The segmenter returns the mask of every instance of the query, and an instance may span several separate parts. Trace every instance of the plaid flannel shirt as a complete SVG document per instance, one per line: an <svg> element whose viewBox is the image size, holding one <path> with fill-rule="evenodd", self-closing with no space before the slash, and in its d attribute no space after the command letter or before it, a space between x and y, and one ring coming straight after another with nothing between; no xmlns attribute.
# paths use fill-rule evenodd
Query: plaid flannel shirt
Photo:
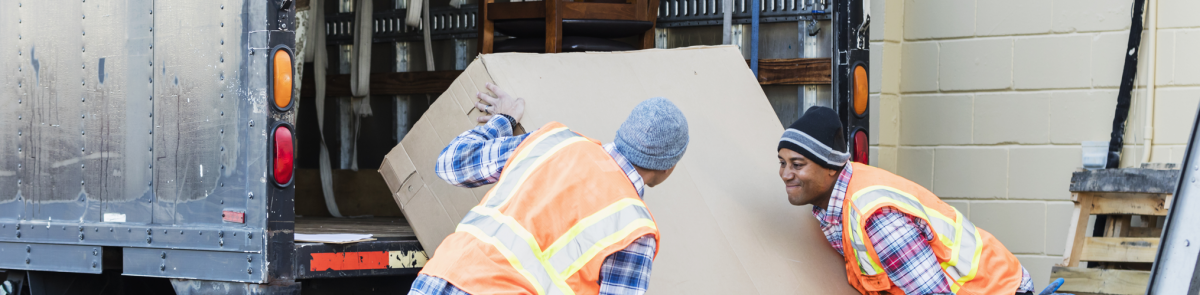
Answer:
<svg viewBox="0 0 1200 295"><path fill-rule="evenodd" d="M512 120L503 116L495 116L485 124L465 132L457 137L442 151L435 169L437 176L454 185L462 187L476 187L496 182L499 178L503 168L512 153L523 140L532 132L522 135L512 136ZM599 294L644 294L648 287L652 263L656 247L656 240L648 235L636 240L624 249L608 256L602 265L600 273L600 287ZM422 274L413 282L409 295L470 295L442 279ZM644 181L629 161L615 150L615 146L610 143L603 146L623 170L641 197L644 191Z"/></svg>
<svg viewBox="0 0 1200 295"><path fill-rule="evenodd" d="M874 247L888 277L907 294L921 295L926 294L952 294L949 283L950 279L943 271L932 250L927 242L933 239L933 232L925 221L889 207L883 207L866 220L866 232ZM841 221L842 209L848 185L853 173L852 165L847 164L839 175L826 210L813 206L813 214L820 223L822 230L831 246L840 254L844 255L842 245L842 226ZM1033 292L1034 286L1029 274L1022 266L1022 281L1014 293L1025 292Z"/></svg>

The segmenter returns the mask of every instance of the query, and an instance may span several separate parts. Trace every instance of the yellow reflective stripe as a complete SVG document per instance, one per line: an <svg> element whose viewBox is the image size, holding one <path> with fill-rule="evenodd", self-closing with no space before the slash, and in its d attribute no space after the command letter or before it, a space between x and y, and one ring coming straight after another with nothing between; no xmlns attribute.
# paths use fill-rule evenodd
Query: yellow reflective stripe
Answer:
<svg viewBox="0 0 1200 295"><path fill-rule="evenodd" d="M510 216L504 214L493 208L489 208L481 206L478 206L470 210L478 214L490 217L495 220L509 227L514 233L528 244L534 255L537 262L541 264L550 278L551 282L559 287L559 289L567 295L574 295L573 291L565 281L565 279L557 275L556 270L553 269L546 260L547 255L541 249L533 235ZM513 265L519 271L527 273L527 272L520 263ZM538 285L536 279L530 280L534 285ZM498 250L504 245L497 245ZM460 227L470 225L461 224L460 222ZM533 278L531 275L526 278Z"/></svg>
<svg viewBox="0 0 1200 295"><path fill-rule="evenodd" d="M490 244L507 259L512 267L529 281L539 295L545 294L545 290L541 286L541 285L533 275L523 267L519 259L501 242L495 238L485 234L478 228L472 225L466 224L459 224L456 229L457 232L465 232L472 235L481 241Z"/></svg>
<svg viewBox="0 0 1200 295"><path fill-rule="evenodd" d="M552 135L569 128L565 127L560 127L549 130L542 135L534 139L534 141L530 142L526 146L526 148L516 155L510 158L511 161L517 161L522 160L528 156L528 154L534 149L531 147L537 146L540 142L544 141Z"/></svg>
<svg viewBox="0 0 1200 295"><path fill-rule="evenodd" d="M974 254L972 266L968 274L968 275L962 277L959 281L960 284L964 284L973 279L977 275L978 267L981 257L983 245L982 241L983 241L978 228L975 228L974 235L976 241L977 241Z"/></svg>
<svg viewBox="0 0 1200 295"><path fill-rule="evenodd" d="M568 128L566 126L548 130L540 136L535 138L530 142L526 144L524 149L517 154L510 157L509 162L514 164L525 159L534 148L540 143L555 134ZM497 182L497 186L501 183L505 182L510 176L503 173ZM495 190L492 190L485 196L489 199Z"/></svg>
<svg viewBox="0 0 1200 295"><path fill-rule="evenodd" d="M559 287L560 291L570 295L573 291L565 280L581 269L601 251L622 240L633 232L641 228L657 229L653 220L648 218L640 218L632 220L621 229L602 238L573 260L566 270L560 272L556 270L550 262L550 258L586 230L597 223L630 207L645 209L644 203L636 199L629 198L620 200L577 222L574 226L561 236L545 251L541 250L535 237L512 217L505 215L497 209L480 206L473 208L471 212L491 219L509 229L520 239L529 245L534 257L546 272L551 282ZM500 250L513 267L540 289L540 284L536 277L521 264L521 260L511 250L494 237L488 236L476 226L461 222L457 230L470 233Z"/></svg>
<svg viewBox="0 0 1200 295"><path fill-rule="evenodd" d="M852 217L862 215L857 208L875 208L883 205L896 207L902 209L915 216L923 219L934 229L937 236L951 251L948 261L939 263L951 280L952 291L956 292L959 287L974 278L978 270L978 264L982 249L982 240L976 228L955 208L951 207L954 211L955 218L951 218L934 209L927 207L914 196L905 192L887 186L877 185L858 190L851 198ZM867 199L865 204L860 204L859 198L882 189L893 194L873 194ZM852 224L856 240L866 240L865 236L858 234L857 218L851 218L856 222ZM970 247L973 251L970 258L962 258L964 247ZM876 266L875 260L865 259L869 265ZM953 238L946 235L949 231L953 231ZM964 246L964 241L971 241L970 246ZM864 260L859 258L860 270ZM906 200L896 200L897 195ZM966 262L962 259L972 259ZM914 207L914 204L921 207ZM968 226L971 230L967 231Z"/></svg>
<svg viewBox="0 0 1200 295"><path fill-rule="evenodd" d="M608 236L599 242L587 251L566 270L562 272L562 277L568 277L572 275L583 267L602 250L624 239L628 235L634 231L642 227L647 227L657 229L654 221L647 219L640 219L631 223L621 230Z"/></svg>
<svg viewBox="0 0 1200 295"><path fill-rule="evenodd" d="M864 232L860 230L858 216L860 215L855 207L851 205L852 213L850 217L851 223L851 248L855 251L851 251L854 256L854 260L858 262L859 269L863 274L870 275L885 273L880 263L875 263L867 252L864 240L867 239ZM871 268L862 267L864 263Z"/></svg>
<svg viewBox="0 0 1200 295"><path fill-rule="evenodd" d="M516 190L520 188L539 166L545 162L550 156L568 145L578 142L588 141L587 139L581 136L577 136L572 138L564 140L553 147L540 157L539 157L527 168L526 173L521 174L512 190L507 192L508 196L504 196L504 200L492 208L499 208L505 205L511 199L511 195L516 193ZM522 159L517 161L519 162L525 159ZM498 182L497 186L501 185Z"/></svg>
<svg viewBox="0 0 1200 295"><path fill-rule="evenodd" d="M629 198L625 198L611 204L591 215L577 221L576 224L569 229L546 249L547 257L552 256L560 250L586 229L609 216L614 214L629 206L634 206L645 207L642 201Z"/></svg>
<svg viewBox="0 0 1200 295"><path fill-rule="evenodd" d="M946 239L943 235L943 244L945 244L951 249L950 258L948 261L941 263L943 269L956 266L959 264L959 256L961 249L964 228L961 223L952 223L955 227L955 236L959 239ZM954 209L958 220L965 220L965 217L961 215L961 213ZM961 280L961 277L956 279ZM975 266L975 263L971 264Z"/></svg>

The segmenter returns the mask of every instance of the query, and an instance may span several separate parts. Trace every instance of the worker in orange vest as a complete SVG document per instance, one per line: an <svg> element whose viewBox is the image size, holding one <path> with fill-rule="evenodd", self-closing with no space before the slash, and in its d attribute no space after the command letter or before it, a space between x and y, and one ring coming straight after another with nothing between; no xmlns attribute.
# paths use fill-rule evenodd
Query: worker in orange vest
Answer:
<svg viewBox="0 0 1200 295"><path fill-rule="evenodd" d="M486 87L497 95L476 94L483 101L475 107L491 115L478 118L483 124L458 136L442 151L435 169L440 178L457 186L472 187L496 183L459 224L455 232L443 240L412 286L409 294L430 295L487 294L642 294L647 290L652 260L656 257L659 234L655 222L642 199L643 186L655 186L669 177L686 149L689 139L686 118L674 104L664 98L653 98L639 103L618 130L614 143L604 144L583 136L556 122L548 123L532 133L513 135L513 129L521 119L524 111L524 99L514 98L490 83Z"/></svg>
<svg viewBox="0 0 1200 295"><path fill-rule="evenodd" d="M855 162L850 162L842 127L836 111L825 107L812 107L786 129L778 144L779 174L786 186L788 201L795 206L813 205L813 212L831 246L843 256L849 284L863 294L1033 294L1034 287L1029 274L1013 254L988 232L976 227L957 210L920 185L884 170Z"/></svg>

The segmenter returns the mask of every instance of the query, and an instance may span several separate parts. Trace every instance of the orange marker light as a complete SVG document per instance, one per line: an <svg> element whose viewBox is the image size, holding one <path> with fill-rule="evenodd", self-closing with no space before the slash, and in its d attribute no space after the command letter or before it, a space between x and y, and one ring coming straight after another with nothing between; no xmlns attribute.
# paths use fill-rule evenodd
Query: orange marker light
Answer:
<svg viewBox="0 0 1200 295"><path fill-rule="evenodd" d="M281 49L276 51L273 62L273 71L274 101L277 107L284 108L288 106L292 100L293 80L292 60L290 54L286 51Z"/></svg>
<svg viewBox="0 0 1200 295"><path fill-rule="evenodd" d="M853 90L853 101L855 113L858 115L863 115L868 107L869 93L868 82L868 74L863 66L859 65L854 69Z"/></svg>

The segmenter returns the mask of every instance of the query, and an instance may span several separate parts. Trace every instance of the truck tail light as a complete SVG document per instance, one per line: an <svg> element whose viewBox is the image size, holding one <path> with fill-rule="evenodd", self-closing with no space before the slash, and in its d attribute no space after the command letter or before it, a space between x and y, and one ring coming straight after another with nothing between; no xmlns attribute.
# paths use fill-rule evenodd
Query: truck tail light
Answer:
<svg viewBox="0 0 1200 295"><path fill-rule="evenodd" d="M852 160L864 164L869 164L869 143L867 135L863 130L859 130L855 132L853 139L853 147Z"/></svg>
<svg viewBox="0 0 1200 295"><path fill-rule="evenodd" d="M856 115L862 116L866 111L868 107L869 93L869 83L868 74L865 68L861 65L855 67L853 75L854 75L853 82L853 106Z"/></svg>
<svg viewBox="0 0 1200 295"><path fill-rule="evenodd" d="M274 138L273 173L276 183L282 185L288 184L291 180L293 175L294 161L294 154L293 137L290 129L282 125L277 127L274 132Z"/></svg>
<svg viewBox="0 0 1200 295"><path fill-rule="evenodd" d="M293 80L292 58L286 50L280 49L275 52L273 59L273 88L274 102L277 107L281 109L288 107L292 100Z"/></svg>

